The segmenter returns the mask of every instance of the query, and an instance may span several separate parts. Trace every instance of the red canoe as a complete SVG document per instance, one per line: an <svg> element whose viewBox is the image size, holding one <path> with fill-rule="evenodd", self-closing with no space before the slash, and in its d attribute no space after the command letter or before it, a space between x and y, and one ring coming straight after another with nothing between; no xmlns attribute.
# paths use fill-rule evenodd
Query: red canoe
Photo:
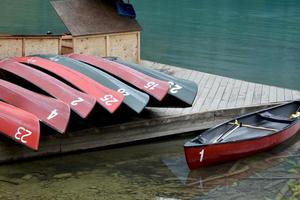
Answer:
<svg viewBox="0 0 300 200"><path fill-rule="evenodd" d="M236 159L238 159L259 152L269 149L287 140L296 134L300 129L300 101L296 101L264 110L263 110L243 116L231 121L229 121L202 133L197 137L188 142L184 146L185 154L188 166L192 169Z"/></svg>
<svg viewBox="0 0 300 200"><path fill-rule="evenodd" d="M38 118L34 115L25 111L0 101L0 132L19 143L24 145L34 150L38 150L39 145L40 133L40 127Z"/></svg>
<svg viewBox="0 0 300 200"><path fill-rule="evenodd" d="M146 75L140 72L121 64L104 59L99 57L91 56L80 54L69 54L68 57L84 62L105 71L121 79L147 93L155 98L160 101L167 95L170 88L169 82L159 80L152 77Z"/></svg>
<svg viewBox="0 0 300 200"><path fill-rule="evenodd" d="M0 99L8 103L24 110L33 114L39 118L43 122L47 125L53 128L61 133L64 133L67 127L69 121L70 115L70 107L66 104L59 100L46 96L36 93L16 85L6 81L0 79Z"/></svg>
<svg viewBox="0 0 300 200"><path fill-rule="evenodd" d="M46 92L52 96L62 101L70 106L72 110L82 117L82 118L86 118L95 106L96 100L95 98L85 93L79 91L75 89L53 77L45 73L23 64L11 59L5 59L0 62L0 68L6 71L22 78L33 84Z"/></svg>
<svg viewBox="0 0 300 200"><path fill-rule="evenodd" d="M49 71L59 76L80 89L90 95L95 97L98 103L111 113L114 113L121 104L122 104L124 97L123 95L106 87L105 87L94 80L74 70L52 61L45 59L37 57L19 57L14 59L19 62L30 64Z"/></svg>

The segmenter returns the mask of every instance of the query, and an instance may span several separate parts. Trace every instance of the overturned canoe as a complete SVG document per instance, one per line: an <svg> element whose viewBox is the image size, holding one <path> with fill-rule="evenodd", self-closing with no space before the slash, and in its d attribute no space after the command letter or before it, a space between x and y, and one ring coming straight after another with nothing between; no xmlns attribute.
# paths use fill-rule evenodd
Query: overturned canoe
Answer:
<svg viewBox="0 0 300 200"><path fill-rule="evenodd" d="M84 62L109 73L112 75L117 77L125 81L129 84L147 93L155 98L159 101L163 100L167 94L169 90L169 85L166 81L162 81L146 75L130 68L123 65L118 64L102 58L98 57L91 56L79 54L71 54L69 55L65 55L71 58Z"/></svg>
<svg viewBox="0 0 300 200"><path fill-rule="evenodd" d="M37 57L16 57L15 60L22 63L29 64L48 71L61 78L65 80L88 94L96 98L97 102L104 108L111 113L114 113L119 107L122 104L124 97L123 95L104 86L100 84L94 80L88 77L87 76L65 66L60 64L43 58Z"/></svg>
<svg viewBox="0 0 300 200"><path fill-rule="evenodd" d="M40 133L40 128L39 119L34 115L30 113L10 105L0 101L0 132L6 136L21 144L26 146L34 150L38 150L39 145Z"/></svg>
<svg viewBox="0 0 300 200"><path fill-rule="evenodd" d="M136 112L139 113L145 108L149 100L149 96L148 95L137 90L127 85L119 80L108 74L102 71L84 63L64 56L56 55L44 54L46 55L34 55L36 56L50 60L58 63L75 70L93 79L99 83L107 87L124 95L124 103L130 108Z"/></svg>
<svg viewBox="0 0 300 200"><path fill-rule="evenodd" d="M0 69L13 74L22 78L29 82L38 87L52 96L60 100L69 105L71 109L83 118L86 118L95 106L96 100L95 98L85 93L79 91L75 89L53 77L45 73L23 64L11 59L5 59L0 62Z"/></svg>
<svg viewBox="0 0 300 200"><path fill-rule="evenodd" d="M124 61L116 57L106 57L106 60L107 59L120 64L128 67L145 74L149 76L160 80L167 81L170 85L169 95L175 97L173 98L177 99L181 101L174 102L175 107L177 105L181 107L189 106L193 105L193 103L197 95L198 89L198 87L196 83L192 81L187 80L178 78L161 72L159 71L147 68L140 65Z"/></svg>
<svg viewBox="0 0 300 200"><path fill-rule="evenodd" d="M300 129L300 101L295 101L293 102L245 115L210 129L202 133L197 137L188 142L184 146L186 160L190 169L193 169L205 166L223 162L240 158L268 149L273 147L287 140L297 133Z"/></svg>
<svg viewBox="0 0 300 200"><path fill-rule="evenodd" d="M39 118L42 122L56 130L61 133L64 133L67 127L69 121L70 115L70 107L66 104L59 100L39 94L26 89L6 81L0 79L0 99L8 103L17 107L33 114Z"/></svg>

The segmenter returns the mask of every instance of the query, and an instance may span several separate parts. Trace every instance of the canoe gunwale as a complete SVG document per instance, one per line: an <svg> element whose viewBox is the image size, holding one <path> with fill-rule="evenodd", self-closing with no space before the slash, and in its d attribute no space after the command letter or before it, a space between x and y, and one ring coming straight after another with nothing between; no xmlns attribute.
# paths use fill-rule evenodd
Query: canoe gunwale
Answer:
<svg viewBox="0 0 300 200"><path fill-rule="evenodd" d="M300 118L297 118L289 124L284 128L272 133L268 135L257 137L241 140L232 141L216 143L212 143L204 144L193 142L192 141L196 140L198 136L196 137L184 144L184 147L188 147L186 148L193 147L200 147L215 145L220 145L230 143L235 143L243 141L247 141L260 139L264 137L269 137L273 135L277 134L288 129L298 123L300 123ZM207 130L208 131L212 130L227 124L237 119L243 118L248 116L257 114L259 112L255 111L244 115L243 115L237 118L233 118L223 123L213 127ZM280 105L275 106L271 108L267 108L263 110L260 110L259 113L261 113L261 112L275 108L282 107L288 104L290 104L296 102L300 102L298 101L294 101L286 104Z"/></svg>

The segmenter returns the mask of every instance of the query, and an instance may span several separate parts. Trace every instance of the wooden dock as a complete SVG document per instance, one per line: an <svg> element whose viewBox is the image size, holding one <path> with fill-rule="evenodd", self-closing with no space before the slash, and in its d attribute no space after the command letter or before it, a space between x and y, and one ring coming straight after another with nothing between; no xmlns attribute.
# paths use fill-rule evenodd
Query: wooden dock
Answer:
<svg viewBox="0 0 300 200"><path fill-rule="evenodd" d="M0 141L0 162L4 162L40 156L51 155L108 146L166 136L202 129L206 129L226 120L245 113L250 112L273 105L293 100L300 99L300 91L293 90L239 80L201 72L148 61L142 61L142 65L179 77L195 81L199 86L199 91L194 104L192 108L149 108L150 116L138 118L134 121L103 127L97 127L69 133L63 136L59 135L42 136L40 148L39 152L34 152L12 142Z"/></svg>

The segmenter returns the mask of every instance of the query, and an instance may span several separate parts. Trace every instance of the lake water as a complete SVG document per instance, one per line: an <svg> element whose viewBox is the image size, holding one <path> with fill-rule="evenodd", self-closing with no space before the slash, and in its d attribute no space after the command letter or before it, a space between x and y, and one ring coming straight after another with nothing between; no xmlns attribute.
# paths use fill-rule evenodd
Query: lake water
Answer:
<svg viewBox="0 0 300 200"><path fill-rule="evenodd" d="M167 200L186 199L250 199L275 199L283 193L285 197L289 195L284 189L292 182L300 178L294 171L300 160L300 141L298 136L270 151L236 161L214 166L191 171L187 167L184 156L182 144L193 135L189 135L163 141L105 150L84 153L73 155L67 155L10 164L0 166L0 200L12 199L33 200L37 199L50 200L54 199L67 200L71 199L86 200L106 199L110 200L123 199Z"/></svg>
<svg viewBox="0 0 300 200"><path fill-rule="evenodd" d="M149 1L143 0L132 0L136 10L138 19L143 28L141 45L142 49L142 58L163 63L184 67L215 74L251 81L296 89L300 89L300 1L296 0L186 0L153 0Z"/></svg>

